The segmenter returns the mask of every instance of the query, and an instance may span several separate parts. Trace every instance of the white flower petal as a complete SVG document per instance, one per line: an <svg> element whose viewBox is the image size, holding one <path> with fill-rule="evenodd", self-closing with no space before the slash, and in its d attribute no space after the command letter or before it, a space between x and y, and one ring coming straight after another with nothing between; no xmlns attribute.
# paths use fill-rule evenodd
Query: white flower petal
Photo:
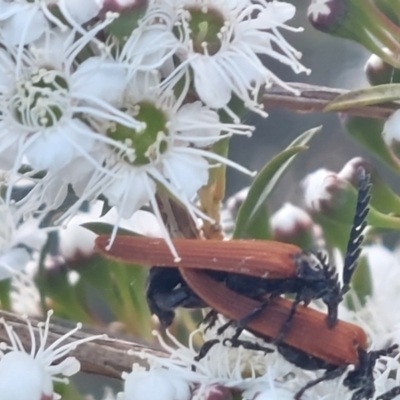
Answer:
<svg viewBox="0 0 400 400"><path fill-rule="evenodd" d="M141 169L127 166L118 178L114 180L110 186L104 190L103 194L107 197L108 201L111 206L117 206L121 217L128 218L132 216L132 214L149 201L149 194L145 187L149 185L153 193L155 194L156 186L153 180L147 175L146 171ZM142 182L146 181L147 185Z"/></svg>
<svg viewBox="0 0 400 400"><path fill-rule="evenodd" d="M197 57L191 63L194 73L194 83L196 91L199 96L209 107L218 109L223 107L230 101L231 95L231 86L227 80L224 70L219 67L218 62L214 57Z"/></svg>
<svg viewBox="0 0 400 400"><path fill-rule="evenodd" d="M195 195L200 188L208 183L209 173L209 164L204 158L187 154L180 154L178 157L172 152L163 158L164 171L164 175L178 188L184 193L186 197L191 198Z"/></svg>
<svg viewBox="0 0 400 400"><path fill-rule="evenodd" d="M0 256L0 280L8 279L13 275L12 269L19 270L24 269L31 257L27 250L23 248L15 248L8 251L4 254Z"/></svg>
<svg viewBox="0 0 400 400"><path fill-rule="evenodd" d="M206 107L201 102L197 101L196 102L183 105L177 112L174 122L174 129L184 138L187 136L193 136L201 138L212 137L214 138L210 140L205 140L195 144L201 147L205 147L213 144L216 140L215 138L219 136L221 132L218 113ZM201 121L201 124L197 124L193 121L197 120Z"/></svg>
<svg viewBox="0 0 400 400"><path fill-rule="evenodd" d="M12 46L20 44L28 44L39 38L50 25L44 15L36 4L25 3L27 4L15 4L14 11L12 16L2 21L2 41L8 46ZM2 1L0 4L0 12L5 11L7 1ZM1 19L1 13L0 15L0 21Z"/></svg>
<svg viewBox="0 0 400 400"><path fill-rule="evenodd" d="M52 395L52 384L42 366L25 352L13 351L4 355L0 361L0 391L2 400L41 400L42 395Z"/></svg>
<svg viewBox="0 0 400 400"><path fill-rule="evenodd" d="M66 9L71 16L78 24L82 24L97 16L101 8L103 1L97 0L84 0L86 1L78 0L64 0L64 2Z"/></svg>
<svg viewBox="0 0 400 400"><path fill-rule="evenodd" d="M37 137L36 141L30 145L26 152L27 158L34 169L41 170L49 169L58 170L66 166L75 158L79 156L84 152L88 152L93 148L95 143L94 134L82 121L74 118L47 130ZM82 131L88 133L82 136Z"/></svg>
<svg viewBox="0 0 400 400"><path fill-rule="evenodd" d="M94 98L98 98L104 100L111 104L117 103L118 100L121 101L121 97L127 83L126 70L118 63L110 61L106 61L99 57L90 57L79 65L72 78L71 86L71 90L79 94L89 95Z"/></svg>

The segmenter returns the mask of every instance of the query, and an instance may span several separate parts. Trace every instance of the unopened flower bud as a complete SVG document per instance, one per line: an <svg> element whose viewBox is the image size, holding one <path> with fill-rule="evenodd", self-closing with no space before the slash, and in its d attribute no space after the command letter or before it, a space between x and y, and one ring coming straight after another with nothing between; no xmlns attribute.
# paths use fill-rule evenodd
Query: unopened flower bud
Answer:
<svg viewBox="0 0 400 400"><path fill-rule="evenodd" d="M370 190L371 195L370 204L375 210L385 214L400 214L400 198L383 179L373 165L360 157L356 157L349 161L338 174L342 178L350 182L356 187L358 180L358 171L361 166L366 172L370 174L371 187ZM370 217L375 216L375 211L371 209L370 213Z"/></svg>
<svg viewBox="0 0 400 400"><path fill-rule="evenodd" d="M354 187L357 187L359 178L359 172L362 167L368 174L373 169L372 165L362 158L360 157L355 157L346 163L342 168L337 175L341 178L353 184Z"/></svg>
<svg viewBox="0 0 400 400"><path fill-rule="evenodd" d="M388 118L384 125L382 135L385 142L388 146L390 146L394 153L399 157L400 155L400 110L397 110Z"/></svg>
<svg viewBox="0 0 400 400"><path fill-rule="evenodd" d="M345 1L341 0L340 1L334 0L312 0L310 5L308 9L308 17L311 23L316 29L329 33L333 32L340 26L341 22L344 17L346 13L346 6Z"/></svg>
<svg viewBox="0 0 400 400"><path fill-rule="evenodd" d="M368 80L370 84L374 86L377 85L393 83L400 83L400 69L395 68L391 65L382 60L383 59L373 53L368 60L366 64L364 69Z"/></svg>
<svg viewBox="0 0 400 400"><path fill-rule="evenodd" d="M357 194L351 183L334 172L324 169L319 169L305 178L302 185L304 190L304 194L305 204L308 211L313 214L321 214L326 217L335 221L347 224L351 224L353 219Z"/></svg>
<svg viewBox="0 0 400 400"><path fill-rule="evenodd" d="M313 243L313 222L309 215L304 210L289 203L285 203L275 214L273 214L270 220L271 228L275 239L279 241L295 244L302 248L310 248Z"/></svg>
<svg viewBox="0 0 400 400"><path fill-rule="evenodd" d="M234 219L235 219L237 215L240 208L247 196L249 191L249 187L246 187L233 195L233 196L229 197L226 203L226 207Z"/></svg>
<svg viewBox="0 0 400 400"><path fill-rule="evenodd" d="M315 28L326 33L358 42L372 52L378 55L389 64L400 67L400 62L398 58L400 43L398 40L398 28L384 13L380 11L372 1L348 0L312 0L308 10L308 16L311 23Z"/></svg>

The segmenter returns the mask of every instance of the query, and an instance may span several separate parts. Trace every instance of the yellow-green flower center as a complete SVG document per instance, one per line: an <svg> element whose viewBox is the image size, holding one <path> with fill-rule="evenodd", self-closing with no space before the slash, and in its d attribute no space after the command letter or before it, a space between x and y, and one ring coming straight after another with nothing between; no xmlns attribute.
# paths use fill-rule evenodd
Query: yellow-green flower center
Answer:
<svg viewBox="0 0 400 400"><path fill-rule="evenodd" d="M44 128L53 126L60 120L64 113L70 105L67 81L60 75L59 71L49 70L44 68L40 68L31 73L28 79L23 79L18 82L15 92L10 102L10 106L15 119L21 124L35 128Z"/></svg>
<svg viewBox="0 0 400 400"><path fill-rule="evenodd" d="M189 22L190 36L193 43L193 49L198 53L205 54L206 52L210 55L214 55L219 51L221 46L220 35L221 30L224 26L224 18L219 12L213 9L209 8L205 10L198 8L192 8L187 10L189 12L191 17Z"/></svg>
<svg viewBox="0 0 400 400"><path fill-rule="evenodd" d="M132 153L126 152L123 155L124 160L135 166L145 165L156 161L161 154L165 153L168 147L168 130L166 126L168 119L165 114L152 103L142 102L135 105L130 113L139 121L144 122L144 127L140 132L133 129L117 123L116 128L108 131L108 136L115 140L123 143L131 149Z"/></svg>

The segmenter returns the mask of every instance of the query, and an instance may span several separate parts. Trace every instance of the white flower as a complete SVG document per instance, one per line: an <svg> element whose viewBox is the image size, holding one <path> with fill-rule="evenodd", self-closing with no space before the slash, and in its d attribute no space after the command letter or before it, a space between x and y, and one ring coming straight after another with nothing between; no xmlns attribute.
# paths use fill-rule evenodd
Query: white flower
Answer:
<svg viewBox="0 0 400 400"><path fill-rule="evenodd" d="M182 98L176 99L173 92L160 90L154 82L158 82L154 75L143 74L128 85L124 107L127 112L143 124L144 130L129 129L120 124L105 123L99 130L103 129L104 135L99 135L98 140L104 145L91 155L98 160L90 166L94 171L87 167L76 167L76 161L63 169L63 174L77 177L78 183L72 182L73 188L80 199L63 217L68 217L76 213L83 201L95 199L100 195L106 196L109 205L117 207L119 219L128 218L141 207L149 202L171 249L178 258L164 225L155 196L157 184L161 185L184 205L194 220L200 217L211 220L192 203L192 199L200 188L209 181L209 169L213 166L209 160L232 166L243 172L251 174L248 170L204 148L224 137L236 134L250 134L252 129L248 125L225 124L221 123L216 112L209 109L198 102L181 105ZM56 187L60 180L60 170L55 177L46 176L43 180ZM115 234L120 221L115 222Z"/></svg>
<svg viewBox="0 0 400 400"><path fill-rule="evenodd" d="M134 363L132 372L128 374L124 373L123 375L124 383L124 399L129 400L151 400L155 399L170 400L191 400L191 391L188 382L178 376L169 370L162 368L155 368L148 371Z"/></svg>
<svg viewBox="0 0 400 400"><path fill-rule="evenodd" d="M29 48L14 54L15 63L11 62L10 56L3 50L0 55L4 60L3 70L7 78L3 83L0 79L0 159L6 159L0 166L11 168L12 172L7 197L8 201L18 169L26 159L34 170L44 170L49 169L58 170L71 163L74 158L81 156L86 158L91 163L96 163L89 153L96 145L99 134L87 121L102 118L135 129L143 127L134 118L119 111L115 106L119 104L127 80L125 68L107 55L88 58L76 67L76 56L90 41L100 29L111 21L107 20L74 42L75 32L67 31L63 33L53 30L42 39L31 44ZM71 183L71 179L77 181L77 174L68 178L65 184ZM85 121L81 119L82 114L86 117Z"/></svg>
<svg viewBox="0 0 400 400"><path fill-rule="evenodd" d="M332 10L331 9L328 4L333 0L312 0L312 1L308 9L308 16L313 20L317 20L320 16L321 15L326 16L330 14Z"/></svg>
<svg viewBox="0 0 400 400"><path fill-rule="evenodd" d="M160 358L149 352L144 351L140 352L130 351L130 353L147 360L150 365L150 370L146 376L146 382L143 378L146 373L136 367L131 374L124 374L124 380L129 376L130 393L135 393L151 391L152 398L175 399L172 394L178 392L175 386L178 386L180 395L175 398L186 399L188 394L193 393L193 399L200 400L211 398L225 398L232 389L242 391L251 387L258 382L257 375L265 374L270 366L273 375L279 370L283 377L293 370L293 366L287 362L277 353L272 354L271 362L269 362L271 355L266 356L263 352L244 349L243 347L235 348L223 345L223 339L232 337L235 329L229 328L221 335L217 335L217 329L222 325L219 320L216 326L204 334L204 327L193 332L189 339L189 348L179 343L167 330L167 335L175 348L169 345L155 332L163 349L170 354L169 358L164 357ZM195 362L196 351L194 347L194 339L197 334L202 334L204 341L216 339L220 341L215 344L201 360ZM245 333L239 338L255 343L264 341L255 338L251 335ZM125 394L127 400L135 400L141 397L130 397ZM161 382L158 386L154 384L155 378ZM190 393L185 389L186 387L190 388ZM126 394L128 387L126 383L125 390Z"/></svg>
<svg viewBox="0 0 400 400"><path fill-rule="evenodd" d="M7 354L2 354L0 362L0 390L2 400L48 400L62 398L53 391L53 382L68 382L68 380L60 377L68 377L77 373L80 369L80 363L75 357L67 356L70 351L74 350L81 344L95 339L104 338L104 335L94 336L65 343L67 339L80 329L81 325L62 336L46 347L49 336L49 326L52 313L50 310L45 323L38 323L39 337L39 343L36 342L35 331L27 318L27 322L31 341L31 348L29 352L25 350L20 339L11 326L7 324L4 320L0 320L6 331L11 345L1 344L2 350L7 350Z"/></svg>
<svg viewBox="0 0 400 400"><path fill-rule="evenodd" d="M148 26L144 25L133 31L121 51L119 59L128 63L132 76L139 71L152 71L163 66L166 63L171 60L173 56L179 48L179 43L176 39L171 30L166 30L166 25L158 24Z"/></svg>
<svg viewBox="0 0 400 400"><path fill-rule="evenodd" d="M161 346L169 355L169 357L160 357L149 351L129 351L129 353L146 360L150 366L150 371L146 372L136 365L131 374L123 373L124 379L129 379L125 385L125 396L121 393L119 398L126 400L157 398L165 400L174 399L186 399L188 386L193 400L228 399L230 390L244 400L263 400L292 399L296 393L312 380L320 377L325 371L311 371L296 367L285 359L278 351L266 354L262 351L249 350L242 347L230 347L222 344L225 338L231 338L235 330L230 327L221 335L216 332L223 322L219 317L215 326L205 334L203 328L193 331L189 338L189 346L185 347L167 331L167 335L173 346L169 345L156 333ZM355 366L349 365L338 378L323 381L306 391L303 398L319 400L352 400L353 393L345 383L345 379ZM399 355L382 356L373 367L373 376L377 396L400 384L400 366ZM195 360L197 353L193 345L196 334L202 335L204 341L217 339L218 341L201 360ZM240 340L249 341L253 344L257 343L263 346L269 346L272 350L277 348L244 331L240 336ZM180 387L182 396L177 394L176 384ZM386 343L381 348L387 347Z"/></svg>
<svg viewBox="0 0 400 400"><path fill-rule="evenodd" d="M39 220L31 219L21 223L21 211L11 206L8 206L0 197L0 280L6 279L12 276L14 271L24 269L31 257L29 249L34 250L39 250L45 242L47 237L46 233L40 231L38 227Z"/></svg>
<svg viewBox="0 0 400 400"><path fill-rule="evenodd" d="M302 31L286 25L286 21L294 17L295 7L284 2L259 0L255 3L245 0L241 1L207 0L189 0L181 1L171 0L167 2L155 2L155 7L149 9L149 15L144 24L151 24L156 16L164 22L164 42L171 37L172 29L180 44L177 54L181 62L163 84L165 85L172 79L173 85L189 66L193 72L195 89L201 100L211 108L223 108L237 121L237 116L227 106L233 94L241 99L247 108L265 115L258 98L262 86L276 83L292 91L294 91L262 64L258 55L267 55L291 67L296 73L309 71L297 61L302 56L282 36L278 28L297 32ZM175 49L171 43L168 48L169 52L163 51L166 56ZM160 36L163 25L159 23L155 26ZM158 57L158 61L166 63L167 59Z"/></svg>

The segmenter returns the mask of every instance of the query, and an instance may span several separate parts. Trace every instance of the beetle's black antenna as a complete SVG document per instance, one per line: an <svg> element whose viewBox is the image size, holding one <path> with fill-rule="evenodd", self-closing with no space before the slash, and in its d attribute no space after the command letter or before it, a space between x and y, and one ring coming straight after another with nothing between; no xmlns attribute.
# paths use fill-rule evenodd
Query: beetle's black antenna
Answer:
<svg viewBox="0 0 400 400"><path fill-rule="evenodd" d="M343 286L341 292L342 296L349 291L351 278L357 266L359 257L361 252L361 245L364 239L363 232L367 224L366 220L369 212L370 190L371 186L370 179L371 175L365 171L364 167L359 167L357 172L358 178L358 193L356 206L356 210L347 246L343 270Z"/></svg>

